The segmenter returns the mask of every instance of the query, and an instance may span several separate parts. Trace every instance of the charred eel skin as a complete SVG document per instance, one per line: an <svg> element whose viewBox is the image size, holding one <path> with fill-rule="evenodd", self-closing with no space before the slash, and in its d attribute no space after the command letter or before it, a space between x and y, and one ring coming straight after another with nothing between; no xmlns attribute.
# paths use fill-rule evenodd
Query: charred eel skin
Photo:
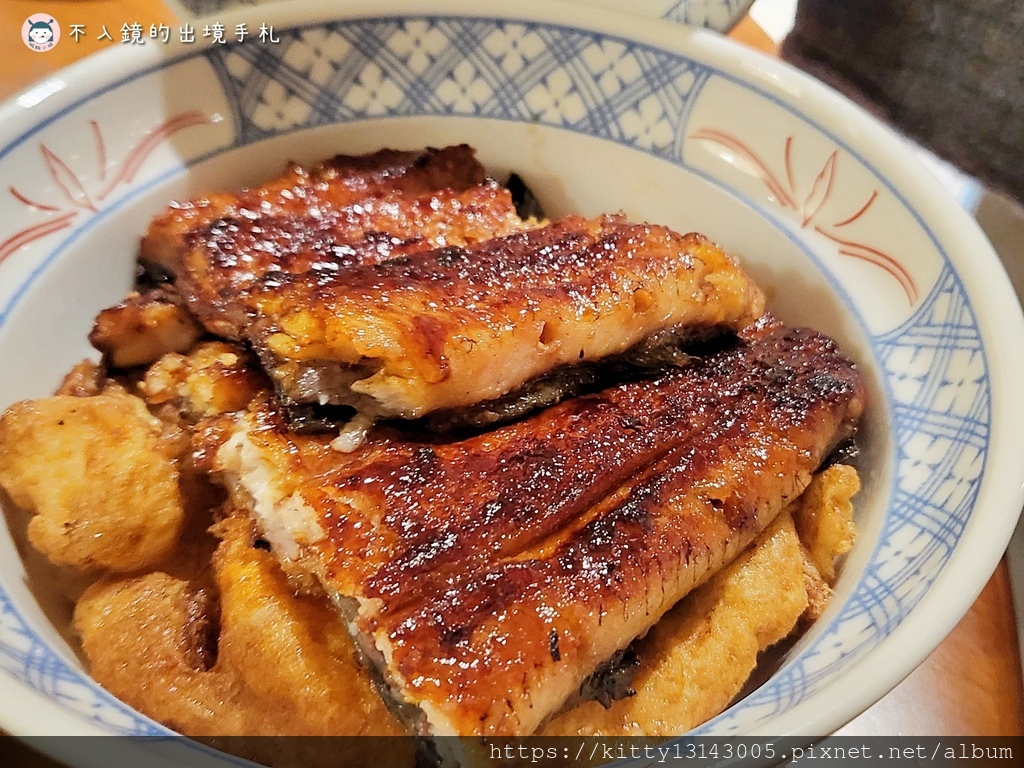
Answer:
<svg viewBox="0 0 1024 768"><path fill-rule="evenodd" d="M353 607L353 629L399 700L419 708L418 730L434 734L529 734L558 709L600 665L653 625L675 602L742 551L805 485L833 446L853 433L864 407L865 389L858 370L827 337L807 329L781 330L744 345L695 360L652 381L628 383L570 401L503 428L464 440L414 439L379 429L357 453L343 456L331 451L326 438L289 435L270 407L252 413L239 427L249 444L278 472L279 497L298 498L315 517L320 534L302 542L299 566L317 577L339 602ZM237 487L256 493L229 449L220 458ZM273 526L275 513L264 510L260 524Z"/></svg>
<svg viewBox="0 0 1024 768"><path fill-rule="evenodd" d="M293 401L351 405L386 417L417 418L439 410L463 407L500 397L553 368L619 355L652 335L670 328L741 330L763 314L764 298L748 276L719 248L699 234L680 235L658 225L633 223L608 214L591 220L571 215L549 225L461 247L448 247L346 268L277 275L250 290L248 300L255 313L248 335L282 392Z"/></svg>

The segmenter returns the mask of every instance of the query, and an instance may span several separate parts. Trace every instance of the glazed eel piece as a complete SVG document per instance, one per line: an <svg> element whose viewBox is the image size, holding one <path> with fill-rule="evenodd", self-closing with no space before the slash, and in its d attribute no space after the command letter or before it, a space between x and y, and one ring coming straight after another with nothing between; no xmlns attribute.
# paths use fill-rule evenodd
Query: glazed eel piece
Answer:
<svg viewBox="0 0 1024 768"><path fill-rule="evenodd" d="M353 454L331 451L328 438L290 434L267 404L237 418L216 459L236 502L249 509L287 571L317 579L331 595L403 717L416 732L437 735L528 735L561 707L600 665L654 624L675 602L742 551L791 499L801 493L834 444L851 435L864 406L864 388L857 370L826 337L809 330L788 330L692 362L653 381L629 383L569 401L511 425L463 441L413 440L379 429Z"/></svg>
<svg viewBox="0 0 1024 768"><path fill-rule="evenodd" d="M174 276L180 272L182 256L188 248L188 236L223 218L250 222L269 217L317 217L376 197L417 198L442 189L464 190L484 182L487 173L475 157L473 149L464 144L445 148L408 151L385 149L366 155L339 155L307 168L291 162L278 177L262 185L237 191L215 193L175 203L153 219L141 244L140 260L143 264Z"/></svg>
<svg viewBox="0 0 1024 768"><path fill-rule="evenodd" d="M447 247L375 263L268 276L230 299L244 304L253 316L245 331L280 392L291 402L347 405L376 416L410 419L495 399L552 370L620 354L665 329L681 329L698 337L745 327L763 314L763 297L751 280L723 251L699 234L679 235L662 226L630 223L619 216L608 215L589 220L573 215L549 225L461 247Z"/></svg>
<svg viewBox="0 0 1024 768"><path fill-rule="evenodd" d="M350 204L309 213L248 218L244 216L224 217L188 235L174 284L192 312L209 331L232 340L259 340L252 332L253 321L272 328L279 318L264 315L261 303L280 294L282 301L301 300L299 296L286 297L296 281L317 283L333 279L343 280L352 269L443 247L467 247L497 236L505 236L537 225L519 218L510 192L493 180L484 180L469 187L432 189L421 195L410 195L402 189L377 189L374 194L355 198Z"/></svg>
<svg viewBox="0 0 1024 768"><path fill-rule="evenodd" d="M260 282L266 290L285 274L322 274L445 246L466 246L538 225L533 221L520 219L510 190L487 178L471 147L461 145L415 152L385 150L362 156L339 155L307 169L292 163L279 177L262 186L175 203L152 221L139 253L144 282L155 279L164 301L148 310L154 319L184 317L180 323L236 341L244 341L257 310L249 299L251 289ZM150 361L153 351L170 351L176 329L168 323L137 322L140 312L130 301L101 313L93 341L115 367ZM289 409L293 425L312 424L318 428L337 428L319 415ZM285 392L278 392L287 403L292 403Z"/></svg>

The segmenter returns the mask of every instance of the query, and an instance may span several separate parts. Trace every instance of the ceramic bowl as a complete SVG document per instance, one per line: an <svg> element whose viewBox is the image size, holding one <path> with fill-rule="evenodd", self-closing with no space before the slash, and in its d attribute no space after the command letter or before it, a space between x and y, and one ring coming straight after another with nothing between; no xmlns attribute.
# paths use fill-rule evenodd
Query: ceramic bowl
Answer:
<svg viewBox="0 0 1024 768"><path fill-rule="evenodd" d="M618 10L635 15L677 22L688 26L706 28L722 32L729 30L743 17L754 0L633 0L629 3L622 0L574 0L589 11L596 7ZM181 17L193 16L213 19L227 10L241 6L258 6L278 0L165 0Z"/></svg>
<svg viewBox="0 0 1024 768"><path fill-rule="evenodd" d="M1022 504L1024 413L1017 402L1024 334L1020 310L999 262L976 226L913 157L902 140L829 90L785 65L710 34L594 9L582 20L575 6L526 1L492 10L464 2L379 0L345 4L287 3L225 21L270 24L277 42L120 48L82 62L20 94L0 115L0 339L0 406L50 393L73 362L91 354L85 336L96 311L119 300L131 284L138 240L150 217L170 200L217 188L256 183L278 172L284 163L380 148L471 143L496 176L514 169L524 177L551 213L618 211L685 231L701 230L736 255L766 289L772 310L790 323L811 325L836 337L871 378L872 400L863 439L863 490L857 501L858 543L845 561L832 605L764 684L699 729L697 734L826 735L882 696L931 651L971 605L1002 553ZM0 534L0 726L20 735L63 733L165 735L170 732L116 700L93 681L37 604L8 531Z"/></svg>

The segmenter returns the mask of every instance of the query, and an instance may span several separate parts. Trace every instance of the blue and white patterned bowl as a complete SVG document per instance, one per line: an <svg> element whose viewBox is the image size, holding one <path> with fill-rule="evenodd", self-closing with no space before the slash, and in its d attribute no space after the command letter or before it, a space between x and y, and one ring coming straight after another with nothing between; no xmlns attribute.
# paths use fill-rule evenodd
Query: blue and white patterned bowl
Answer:
<svg viewBox="0 0 1024 768"><path fill-rule="evenodd" d="M727 31L740 21L754 0L574 0L589 11L596 7L618 10L645 17L672 21L694 27L701 27L722 32ZM240 6L258 6L280 0L165 0L181 17L197 16L213 20L228 9Z"/></svg>
<svg viewBox="0 0 1024 768"><path fill-rule="evenodd" d="M698 730L708 734L826 734L859 712L906 675L947 633L975 598L1002 553L1023 500L1024 412L1015 402L1024 336L1020 310L996 257L971 220L916 162L901 141L852 105L794 70L705 33L595 10L582 22L575 7L523 1L514 9L481 11L468 2L390 1L351 3L343 15L330 4L283 4L246 21L272 23L278 43L119 49L83 62L24 93L0 111L0 259L0 406L51 392L68 366L90 352L84 337L95 311L118 300L130 284L136 243L150 216L174 197L261 180L288 160L309 161L338 152L469 142L496 173L515 168L554 213L617 210L679 229L703 231L740 257L765 287L776 313L794 323L811 324L837 337L873 378L873 401L865 435L864 488L857 504L861 538L845 564L832 606L765 685ZM45 618L28 586L10 535L2 530L0 545L0 726L23 735L62 733L168 734L165 729L114 699L88 678L74 653Z"/></svg>

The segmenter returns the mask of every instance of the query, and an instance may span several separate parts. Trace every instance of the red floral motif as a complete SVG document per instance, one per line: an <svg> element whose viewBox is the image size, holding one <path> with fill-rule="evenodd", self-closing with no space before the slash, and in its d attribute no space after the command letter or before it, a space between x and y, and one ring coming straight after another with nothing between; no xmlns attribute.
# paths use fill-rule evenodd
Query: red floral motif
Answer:
<svg viewBox="0 0 1024 768"><path fill-rule="evenodd" d="M29 208L55 215L40 223L23 228L0 243L0 263L24 245L70 226L75 218L82 212L97 213L100 204L117 186L131 182L149 155L163 142L174 134L188 127L210 123L209 118L197 110L179 114L158 126L143 137L124 157L116 173L107 179L107 150L98 124L94 121L89 122L98 162L100 188L90 192L77 173L45 144L39 144L40 155L62 201L58 204L31 199L12 186L7 189L15 199Z"/></svg>
<svg viewBox="0 0 1024 768"><path fill-rule="evenodd" d="M858 220L867 213L879 195L877 190L872 191L867 200L852 214L836 222L824 223L817 220L830 196L835 185L839 151L834 149L825 160L802 202L798 202L797 186L793 169L792 154L793 136L787 137L784 145L783 158L785 183L757 153L734 135L718 129L703 128L691 134L689 138L718 144L746 161L781 207L792 210L799 215L802 229L809 228L836 244L839 255L865 261L884 270L898 282L912 306L919 297L914 280L905 267L893 257L882 250L843 236L836 232Z"/></svg>

